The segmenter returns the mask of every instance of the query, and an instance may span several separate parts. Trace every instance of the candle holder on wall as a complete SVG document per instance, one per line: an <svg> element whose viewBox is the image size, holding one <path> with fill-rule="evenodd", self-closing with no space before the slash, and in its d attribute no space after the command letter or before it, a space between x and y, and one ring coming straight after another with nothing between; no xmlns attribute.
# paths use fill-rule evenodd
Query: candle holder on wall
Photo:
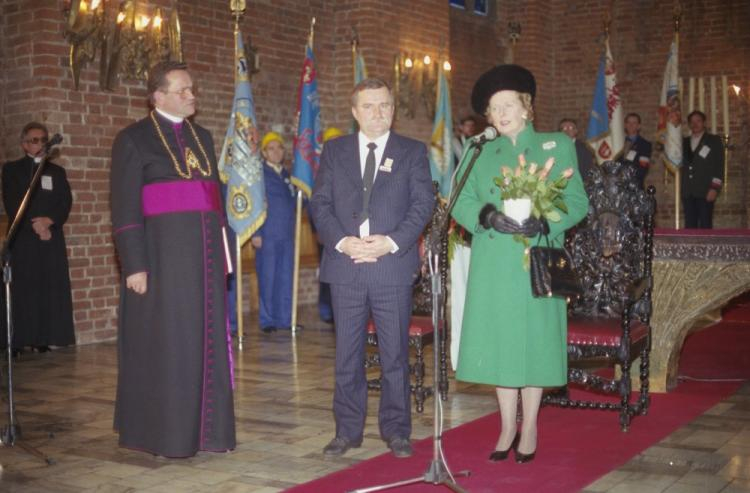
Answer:
<svg viewBox="0 0 750 493"><path fill-rule="evenodd" d="M425 112L430 119L434 119L437 94L438 71L440 62L429 55L420 57L403 52L396 55L394 62L394 98L398 112L411 120L416 117L420 103L424 106ZM445 71L450 72L452 68L449 60L444 60L442 64Z"/></svg>
<svg viewBox="0 0 750 493"><path fill-rule="evenodd" d="M120 3L116 10L108 7L108 0L63 0L63 12L66 22L65 36L70 45L70 65L76 89L79 89L81 71L95 59L97 50L100 54L99 83L101 89L114 90L119 79L130 79L145 80L148 75L148 69L159 61L170 60L182 61L181 30L179 18L176 7L172 10L166 23L161 8L155 8L151 14L147 5L141 6L134 0L126 0Z"/></svg>

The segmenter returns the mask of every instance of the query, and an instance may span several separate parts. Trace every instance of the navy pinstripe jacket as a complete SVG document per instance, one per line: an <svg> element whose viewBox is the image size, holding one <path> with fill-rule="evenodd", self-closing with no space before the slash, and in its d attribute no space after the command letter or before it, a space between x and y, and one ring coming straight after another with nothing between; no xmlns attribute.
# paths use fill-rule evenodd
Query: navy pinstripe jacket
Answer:
<svg viewBox="0 0 750 493"><path fill-rule="evenodd" d="M433 211L434 199L426 146L420 142L399 135L391 131L379 166L391 159L390 171L379 168L371 193L369 209L370 234L388 235L400 247L396 253L383 255L376 263L355 264L348 256L337 251L334 246L345 236L359 236L363 195L363 186L358 145L358 134L343 136L325 144L310 204L315 225L320 241L326 246L321 262L320 281L347 284L363 282L391 285L407 285L413 282L419 262L417 242Z"/></svg>

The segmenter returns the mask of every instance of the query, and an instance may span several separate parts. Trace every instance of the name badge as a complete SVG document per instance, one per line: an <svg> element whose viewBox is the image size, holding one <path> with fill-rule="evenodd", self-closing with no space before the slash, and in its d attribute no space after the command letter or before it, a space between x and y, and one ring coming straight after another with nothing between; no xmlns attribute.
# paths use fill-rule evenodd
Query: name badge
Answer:
<svg viewBox="0 0 750 493"><path fill-rule="evenodd" d="M699 152L700 157L704 158L705 159L708 155L709 154L711 149L706 145L703 145L700 151Z"/></svg>
<svg viewBox="0 0 750 493"><path fill-rule="evenodd" d="M52 177L48 175L42 175L41 180L41 185L42 189L51 191L52 189L53 191L53 184Z"/></svg>
<svg viewBox="0 0 750 493"><path fill-rule="evenodd" d="M636 153L637 154L635 150L631 150L627 153L626 158L626 160L630 161L634 161L636 157Z"/></svg>
<svg viewBox="0 0 750 493"><path fill-rule="evenodd" d="M543 142L542 146L544 150L550 150L556 147L556 142L554 141Z"/></svg>
<svg viewBox="0 0 750 493"><path fill-rule="evenodd" d="M391 173L393 164L393 159L391 158L386 158L383 164L379 168L380 171Z"/></svg>

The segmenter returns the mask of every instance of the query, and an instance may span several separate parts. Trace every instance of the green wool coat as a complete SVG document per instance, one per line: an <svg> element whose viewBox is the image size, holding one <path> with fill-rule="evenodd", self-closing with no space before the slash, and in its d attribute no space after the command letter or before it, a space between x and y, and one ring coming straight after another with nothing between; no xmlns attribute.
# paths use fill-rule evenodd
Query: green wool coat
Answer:
<svg viewBox="0 0 750 493"><path fill-rule="evenodd" d="M559 222L550 222L550 241L559 247L564 239L564 232L586 216L588 201L578 169L575 147L571 139L562 133L536 133L530 124L517 137L516 145L505 135L486 143L451 213L456 221L473 234L470 265L456 379L505 387L542 386L563 386L566 382L567 367L566 344L567 321L565 300L560 298L534 298L531 293L529 272L523 268L522 259L524 248L522 243L514 241L513 235L485 229L477 223L479 213L484 204L491 203L502 211L500 192L494 182L495 177L501 176L500 169L504 165L514 170L518 165L518 155L524 154L528 164L535 163L542 167L550 156L556 160L547 179L556 179L567 167L575 170L565 190L564 200L568 209ZM466 167L472 153L466 153L460 167ZM538 237L530 239L532 247L539 241Z"/></svg>

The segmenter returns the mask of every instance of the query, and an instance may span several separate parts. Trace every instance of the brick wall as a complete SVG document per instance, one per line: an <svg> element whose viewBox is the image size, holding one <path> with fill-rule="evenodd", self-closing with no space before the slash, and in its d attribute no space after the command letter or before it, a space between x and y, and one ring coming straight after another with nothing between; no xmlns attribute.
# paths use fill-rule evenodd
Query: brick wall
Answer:
<svg viewBox="0 0 750 493"><path fill-rule="evenodd" d="M261 71L252 82L261 132L274 126L290 138L296 105L296 90L311 16L316 16L315 50L324 125L348 129L351 119L349 96L352 73L350 44L351 28L357 28L369 73L391 81L394 56L399 52L449 56L453 66L453 109L456 119L470 111L469 96L474 80L484 70L507 59L509 47L507 21L519 21L523 29L514 60L532 69L539 80L535 123L540 130L552 130L561 116L574 116L584 131L601 47L601 22L608 2L550 0L491 2L490 16L482 17L449 7L445 0L415 0L408 2L377 0L253 0L241 25L260 53ZM98 89L97 61L82 73L80 90L76 91L67 66L68 48L63 36L61 0L0 0L0 162L20 156L17 136L22 124L35 118L66 137L57 161L67 169L75 201L65 232L68 242L78 343L90 343L115 336L119 276L111 238L108 189L110 147L116 131L146 114L145 90L141 81L123 81L114 93ZM643 135L652 139L656 122L655 109L671 33L672 0L614 2L611 40L626 110L640 112L643 118ZM681 46L681 73L686 76L727 75L747 93L750 85L750 0L685 0ZM226 3L183 0L178 4L183 28L184 52L200 91L197 121L212 131L218 148L226 128L232 93L232 19ZM733 101L731 119L733 141L739 144L732 156L729 192L716 209L718 226L748 226L748 108ZM671 183L665 188L661 166L657 164L647 180L658 187L660 225L670 225L672 209ZM400 116L395 125L402 133L427 142L433 125L421 108L414 120ZM314 303L317 291L313 270L303 274L300 301ZM175 2L149 0L148 4L169 7Z"/></svg>

